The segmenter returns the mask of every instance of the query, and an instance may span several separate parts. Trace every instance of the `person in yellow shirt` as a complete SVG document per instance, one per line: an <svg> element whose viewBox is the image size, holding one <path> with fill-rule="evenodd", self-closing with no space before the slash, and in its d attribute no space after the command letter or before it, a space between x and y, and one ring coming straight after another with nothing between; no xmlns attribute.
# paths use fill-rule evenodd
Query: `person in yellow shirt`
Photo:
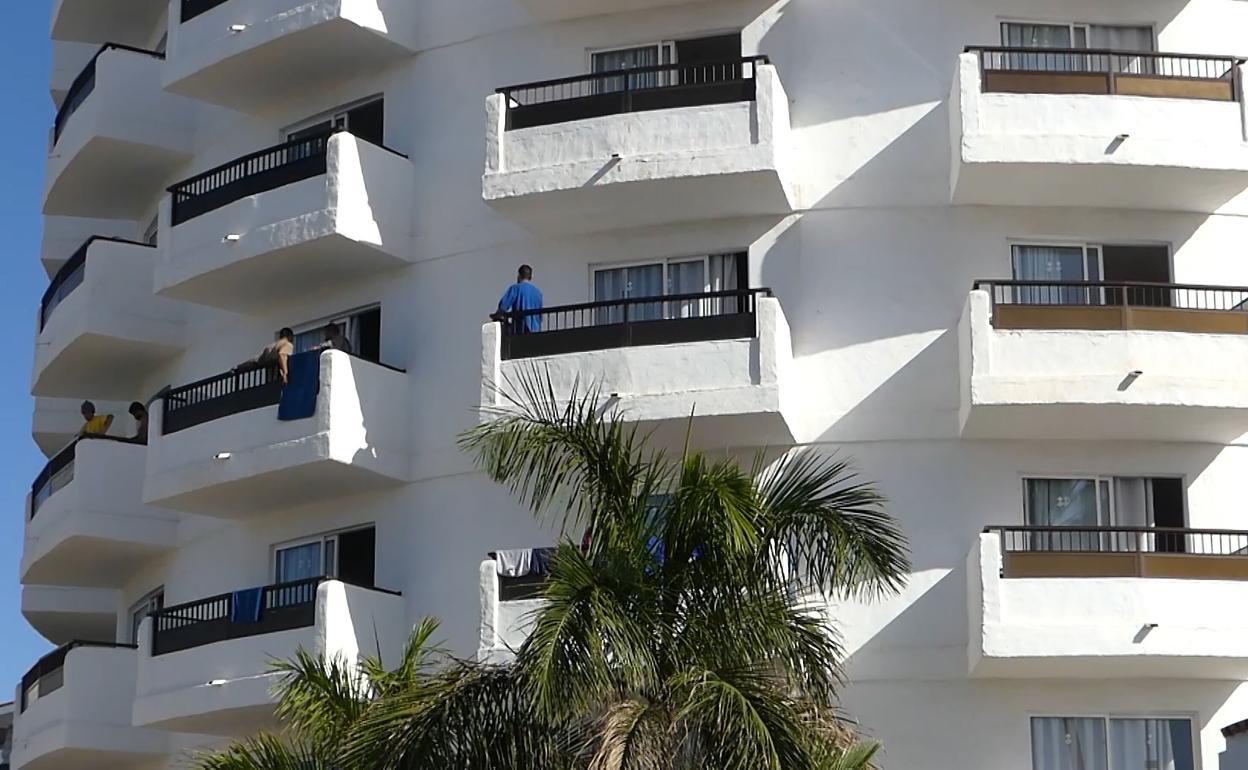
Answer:
<svg viewBox="0 0 1248 770"><path fill-rule="evenodd" d="M94 403L88 400L83 402L81 409L81 414L84 419L84 423L79 433L80 437L105 436L113 423L114 415L97 415Z"/></svg>

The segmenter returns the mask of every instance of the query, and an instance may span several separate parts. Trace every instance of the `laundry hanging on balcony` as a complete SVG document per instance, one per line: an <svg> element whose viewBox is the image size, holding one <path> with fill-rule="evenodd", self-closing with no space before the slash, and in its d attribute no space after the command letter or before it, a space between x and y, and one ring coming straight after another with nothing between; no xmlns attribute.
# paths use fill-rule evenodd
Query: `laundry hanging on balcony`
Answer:
<svg viewBox="0 0 1248 770"><path fill-rule="evenodd" d="M230 621L234 623L259 623L262 610L264 590L261 586L256 588L244 589L233 592L231 599L231 606Z"/></svg>
<svg viewBox="0 0 1248 770"><path fill-rule="evenodd" d="M319 387L320 351L310 351L290 356L288 360L288 378L280 398L278 412L278 419L284 421L298 420L311 417L315 412Z"/></svg>

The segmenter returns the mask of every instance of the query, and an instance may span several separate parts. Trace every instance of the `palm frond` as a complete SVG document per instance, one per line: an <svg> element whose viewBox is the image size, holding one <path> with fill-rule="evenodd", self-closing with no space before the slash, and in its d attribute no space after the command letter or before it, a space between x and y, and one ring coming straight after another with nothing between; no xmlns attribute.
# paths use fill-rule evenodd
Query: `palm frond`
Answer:
<svg viewBox="0 0 1248 770"><path fill-rule="evenodd" d="M759 486L767 539L786 550L811 588L868 598L900 590L910 570L908 544L896 521L884 510L885 499L874 485L860 481L849 462L803 449L783 457L760 479Z"/></svg>
<svg viewBox="0 0 1248 770"><path fill-rule="evenodd" d="M240 740L223 751L196 755L190 760L194 770L341 770L334 757L328 757L318 748L312 745L288 741L273 733L260 733Z"/></svg>
<svg viewBox="0 0 1248 770"><path fill-rule="evenodd" d="M363 712L368 696L368 681L354 665L340 656L328 658L299 648L291 661L273 661L272 669L282 675L277 686L278 701L275 712L291 733L327 755L333 755L353 724Z"/></svg>

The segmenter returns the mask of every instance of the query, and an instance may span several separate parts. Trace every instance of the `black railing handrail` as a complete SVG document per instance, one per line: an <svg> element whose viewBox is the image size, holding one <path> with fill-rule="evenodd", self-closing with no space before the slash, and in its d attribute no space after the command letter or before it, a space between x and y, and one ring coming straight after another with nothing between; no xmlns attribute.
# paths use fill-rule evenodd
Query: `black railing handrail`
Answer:
<svg viewBox="0 0 1248 770"><path fill-rule="evenodd" d="M681 294L656 295L645 297L633 297L568 305L552 306L531 310L504 312L501 317L502 320L513 320L534 316L551 315L563 312L574 312L632 305L647 305L662 302L684 302L698 300L755 296L770 297L774 296L771 288L760 288Z"/></svg>
<svg viewBox="0 0 1248 770"><path fill-rule="evenodd" d="M179 394L188 391L229 379L239 373L241 369L233 369L178 386L164 389L157 397L164 400L179 401ZM349 353L350 357L402 374L406 374L407 370L377 361L372 361L354 353ZM278 366L274 365L268 366L260 366L255 369L269 369L276 370ZM321 352L330 352L326 350Z"/></svg>
<svg viewBox="0 0 1248 770"><path fill-rule="evenodd" d="M1132 281L1060 281L997 279L978 279L973 282L973 290L982 290L986 287L997 286L1008 287L1012 286L1023 287L1049 287L1053 286L1079 288L1127 288L1162 289L1205 291L1248 292L1248 287Z"/></svg>
<svg viewBox="0 0 1248 770"><path fill-rule="evenodd" d="M110 50L122 50L147 55L161 60L165 60L165 54L157 51L108 41L102 45L71 83L54 119L54 133L53 144L58 141L69 118L81 105L80 95L94 80L98 58L104 53Z"/></svg>
<svg viewBox="0 0 1248 770"><path fill-rule="evenodd" d="M49 315L48 306L58 289L68 281L72 275L84 266L89 249L96 242L103 241L154 248L152 244L113 236L91 235L85 241L57 271L50 282L41 299L40 330L46 325Z"/></svg>
<svg viewBox="0 0 1248 770"><path fill-rule="evenodd" d="M977 53L1036 54L1040 53L1064 55L1072 54L1080 55L1134 57L1138 58L1168 58L1231 62L1237 64L1248 62L1248 57L1233 55L1199 54L1159 51L1141 51L1101 48L1061 48L1014 46L998 46L970 45L965 48L965 53Z"/></svg>
<svg viewBox="0 0 1248 770"><path fill-rule="evenodd" d="M299 143L330 136L346 129L336 127L293 139L289 138L281 142L239 157L216 166L185 179L166 188L167 192L175 194L182 192L184 188L210 178L214 175L259 158L271 153L282 150Z"/></svg>
<svg viewBox="0 0 1248 770"><path fill-rule="evenodd" d="M31 488L32 499L30 518L34 517L38 510L37 499L39 491L48 484L56 474L75 462L77 445L84 441L106 441L125 444L139 444L135 439L103 435L78 436L52 457L48 461L32 483Z"/></svg>
<svg viewBox="0 0 1248 770"><path fill-rule="evenodd" d="M402 592L377 587L363 586L345 581L337 577L323 576L294 581L290 581L254 587L266 592L273 592L313 585L317 586L326 582L342 582L353 587L394 596L403 596ZM187 610L225 600L232 600L236 590L223 593L149 611L147 615L154 618L159 617L175 617Z"/></svg>
<svg viewBox="0 0 1248 770"><path fill-rule="evenodd" d="M232 600L235 590L175 605L166 606L146 613L151 617L173 617L189 609L224 600ZM322 576L318 577L261 586L255 586L263 591L273 591L300 587L308 585L317 585L330 579Z"/></svg>
<svg viewBox="0 0 1248 770"><path fill-rule="evenodd" d="M239 157L194 175L166 188L166 192L177 194L184 188L209 178L216 174L257 159L271 153L286 149L290 146L311 140L331 136L338 133L350 133L345 127L332 127L319 132L295 138L289 138L281 142ZM385 145L369 142L381 149L408 160L409 156Z"/></svg>
<svg viewBox="0 0 1248 770"><path fill-rule="evenodd" d="M682 68L726 66L741 64L771 64L767 55L753 55L723 60L691 62L674 62L669 64L651 65L590 73L527 83L523 83L497 88L496 93L506 95L518 90L533 89L568 84L583 81L670 71Z"/></svg>
<svg viewBox="0 0 1248 770"><path fill-rule="evenodd" d="M988 525L983 530L983 534L996 534L1001 532L1052 533L1108 534L1117 533L1140 534L1184 534L1207 535L1231 535L1248 537L1248 530L1210 529L1203 528L1130 526L1108 525L1104 526L1032 525Z"/></svg>
<svg viewBox="0 0 1248 770"><path fill-rule="evenodd" d="M84 648L124 649L137 650L137 644L80 640L75 640L65 644L46 654L37 661L23 676L21 680L21 710L24 711L28 705L26 698L28 690L38 681L49 674L64 667L64 663L68 653L75 649Z"/></svg>

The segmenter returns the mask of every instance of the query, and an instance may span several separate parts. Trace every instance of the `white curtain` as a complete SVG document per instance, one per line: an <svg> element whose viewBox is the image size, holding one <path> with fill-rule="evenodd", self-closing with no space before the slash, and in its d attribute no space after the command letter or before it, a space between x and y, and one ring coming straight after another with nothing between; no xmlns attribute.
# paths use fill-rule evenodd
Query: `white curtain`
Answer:
<svg viewBox="0 0 1248 770"><path fill-rule="evenodd" d="M1032 730L1032 770L1107 770L1105 723L1101 718L1033 718L1031 722ZM1149 770L1141 765L1137 770Z"/></svg>
<svg viewBox="0 0 1248 770"><path fill-rule="evenodd" d="M1003 46L1015 48L1066 49L1085 46L1072 39L1072 29L1070 25L1002 23ZM1044 54L1012 53L1003 57L1003 61L989 62L994 69L1033 71L1065 71L1082 68L1082 57L1065 54L1050 53Z"/></svg>
<svg viewBox="0 0 1248 770"><path fill-rule="evenodd" d="M672 295L695 294L707 291L706 262L700 258L696 260L669 263L668 268L668 293ZM669 316L683 318L701 317L712 313L713 309L707 305L708 299L679 301L667 309Z"/></svg>
<svg viewBox="0 0 1248 770"><path fill-rule="evenodd" d="M1154 48L1153 43L1153 32L1151 27L1106 26L1098 25L1090 26L1089 47L1093 48L1129 51L1152 52Z"/></svg>
<svg viewBox="0 0 1248 770"><path fill-rule="evenodd" d="M660 264L644 265L596 270L594 276L595 285L594 300L599 301L660 297L664 294L663 287L664 266ZM629 306L628 315L631 320L653 320L661 317L662 301ZM624 309L618 305L597 310L596 324L622 323L624 319Z"/></svg>
<svg viewBox="0 0 1248 770"><path fill-rule="evenodd" d="M1110 724L1110 755L1113 759L1112 770L1194 770L1194 755L1192 743L1191 723L1187 720L1145 719L1111 719Z"/></svg>
<svg viewBox="0 0 1248 770"><path fill-rule="evenodd" d="M1015 245L1012 250L1014 279L1022 281L1040 281L1052 283L1077 282L1086 280L1088 271L1084 248L1080 246ZM1019 304L1089 304L1092 290L1085 287L1035 286L1035 287L1015 287L1013 301Z"/></svg>
<svg viewBox="0 0 1248 770"><path fill-rule="evenodd" d="M1028 525L1040 527L1097 527L1101 518L1100 510L1107 508L1108 498L1108 489L1091 479L1026 479L1026 512ZM1087 532L1072 533L1068 532L1032 533L1029 542L1033 550L1084 551L1098 551L1100 542L1098 534Z"/></svg>
<svg viewBox="0 0 1248 770"><path fill-rule="evenodd" d="M653 66L672 63L672 53L669 45L650 45L639 47L594 53L592 57L592 72L599 73ZM630 86L634 89L658 87L669 83L671 73L661 72L650 72L606 78L597 82L596 89L597 93L608 93L623 90L627 78Z"/></svg>
<svg viewBox="0 0 1248 770"><path fill-rule="evenodd" d="M276 578L277 582L281 583L297 581L322 576L324 569L322 554L322 546L321 542L316 542L277 551Z"/></svg>

